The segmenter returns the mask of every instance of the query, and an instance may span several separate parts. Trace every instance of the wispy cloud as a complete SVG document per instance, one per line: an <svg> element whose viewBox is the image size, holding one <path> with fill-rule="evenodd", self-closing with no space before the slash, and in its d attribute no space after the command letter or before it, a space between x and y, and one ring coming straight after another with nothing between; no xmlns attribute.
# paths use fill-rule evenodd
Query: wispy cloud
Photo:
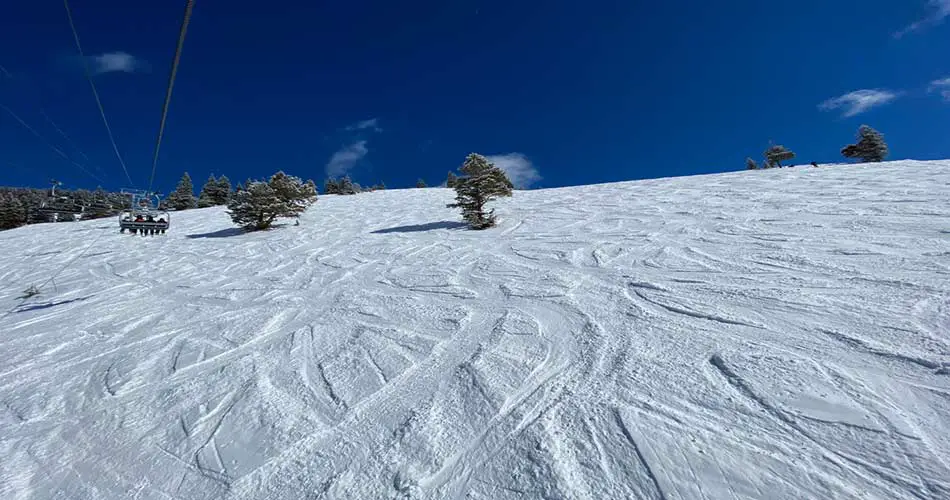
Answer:
<svg viewBox="0 0 950 500"><path fill-rule="evenodd" d="M106 53L92 57L94 65L93 70L97 74L113 72L124 72L129 73L148 68L145 62L127 53L119 52Z"/></svg>
<svg viewBox="0 0 950 500"><path fill-rule="evenodd" d="M488 156L487 159L505 172L514 185L518 188L524 189L529 187L541 179L541 177L538 170L526 156L520 153L510 153L506 154Z"/></svg>
<svg viewBox="0 0 950 500"><path fill-rule="evenodd" d="M381 132L382 130L378 124L378 118L372 118L357 122L346 127L345 126L345 131L369 130L376 132Z"/></svg>
<svg viewBox="0 0 950 500"><path fill-rule="evenodd" d="M326 166L326 172L329 177L334 178L345 175L362 159L368 154L367 140L359 140L343 147L332 155Z"/></svg>
<svg viewBox="0 0 950 500"><path fill-rule="evenodd" d="M0 64L0 76L8 78L13 78L12 74L4 67Z"/></svg>
<svg viewBox="0 0 950 500"><path fill-rule="evenodd" d="M929 0L928 5L931 12L925 17L895 33L894 37L898 39L912 32L917 31L928 26L939 24L945 20L950 14L950 0Z"/></svg>
<svg viewBox="0 0 950 500"><path fill-rule="evenodd" d="M933 81L928 88L928 92L936 92L940 93L943 98L946 102L950 102L950 77Z"/></svg>
<svg viewBox="0 0 950 500"><path fill-rule="evenodd" d="M900 95L893 91L878 89L865 89L851 92L825 101L819 105L819 109L826 111L843 109L842 117L852 117L888 103L896 99Z"/></svg>

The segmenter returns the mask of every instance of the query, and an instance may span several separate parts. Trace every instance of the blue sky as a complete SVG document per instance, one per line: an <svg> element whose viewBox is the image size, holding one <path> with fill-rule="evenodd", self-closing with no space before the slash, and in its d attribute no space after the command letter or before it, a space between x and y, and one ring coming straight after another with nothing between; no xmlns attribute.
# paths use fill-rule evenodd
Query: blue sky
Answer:
<svg viewBox="0 0 950 500"><path fill-rule="evenodd" d="M796 151L801 162L833 162L863 122L885 133L894 158L949 158L950 92L950 0L810 0L766 3L760 0L653 2L617 0L527 2L455 0L313 2L301 0L270 2L196 0L158 167L156 188L168 192L187 169L199 185L211 173L228 175L233 180L262 177L280 169L322 183L328 172L349 174L364 185L383 181L390 187L411 186L419 176L436 185L472 151L496 156L521 184L546 187L737 170L747 155L759 159L771 139ZM85 81L62 4L53 0L4 3L0 9L0 27L5 47L0 60L0 185L43 185L51 175L74 187L128 187ZM135 187L147 184L167 73L184 3L163 1L73 0L71 8L111 125Z"/></svg>

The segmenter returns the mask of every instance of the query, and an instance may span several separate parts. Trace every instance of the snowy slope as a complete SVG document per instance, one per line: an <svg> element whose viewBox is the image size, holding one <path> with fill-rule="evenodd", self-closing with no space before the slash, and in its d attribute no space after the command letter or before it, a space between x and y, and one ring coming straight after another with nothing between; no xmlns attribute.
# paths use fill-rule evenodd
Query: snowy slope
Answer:
<svg viewBox="0 0 950 500"><path fill-rule="evenodd" d="M397 190L346 197L324 196L300 221L265 233L239 234L219 207L175 214L170 235L151 238L118 234L115 220L33 226L0 234L0 409L0 498L279 499L332 498L686 498L950 498L950 161L773 170L522 192L499 203L500 227L479 233L458 229L449 189ZM22 302L15 298L31 283L40 283L82 253L41 295Z"/></svg>

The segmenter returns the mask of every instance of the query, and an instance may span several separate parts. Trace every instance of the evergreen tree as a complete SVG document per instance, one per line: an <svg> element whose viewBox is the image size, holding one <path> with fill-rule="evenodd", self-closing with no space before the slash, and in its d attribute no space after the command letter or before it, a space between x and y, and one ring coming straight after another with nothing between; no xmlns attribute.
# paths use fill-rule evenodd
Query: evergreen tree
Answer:
<svg viewBox="0 0 950 500"><path fill-rule="evenodd" d="M234 223L248 230L263 230L268 228L280 215L286 211L286 204L282 202L273 189L268 183L257 181L248 181L243 190L236 192L228 205L229 213Z"/></svg>
<svg viewBox="0 0 950 500"><path fill-rule="evenodd" d="M450 171L447 175L446 182L446 187L450 188L454 188L456 184L458 178L457 177L454 173Z"/></svg>
<svg viewBox="0 0 950 500"><path fill-rule="evenodd" d="M311 204L317 199L316 186L311 180L305 183L296 177L288 176L282 172L277 172L268 182L254 181L247 181L244 189L236 192L228 203L229 214L234 222L247 230L261 230L269 228L277 218L286 217L296 218Z"/></svg>
<svg viewBox="0 0 950 500"><path fill-rule="evenodd" d="M782 167L781 162L793 159L795 157L795 153L781 145L772 145L764 152L767 168L778 167Z"/></svg>
<svg viewBox="0 0 950 500"><path fill-rule="evenodd" d="M756 163L754 159L750 158L746 158L746 168L749 170L755 170L759 168L758 164Z"/></svg>
<svg viewBox="0 0 950 500"><path fill-rule="evenodd" d="M353 183L349 176L345 176L338 181L338 188L339 194L346 195L351 195L359 193L362 189L359 185Z"/></svg>
<svg viewBox="0 0 950 500"><path fill-rule="evenodd" d="M230 181L226 176L216 179L212 173L203 186L198 199L198 207L202 208L221 205L226 205L231 195L231 186Z"/></svg>
<svg viewBox="0 0 950 500"><path fill-rule="evenodd" d="M269 184L280 200L286 204L286 210L280 217L297 217L306 210L307 207L315 201L317 196L316 187L312 180L305 183L299 178L292 176L287 176L284 172L280 171L271 177Z"/></svg>
<svg viewBox="0 0 950 500"><path fill-rule="evenodd" d="M340 188L339 183L336 179L326 178L324 186L324 194L340 194Z"/></svg>
<svg viewBox="0 0 950 500"><path fill-rule="evenodd" d="M203 186L199 195L197 204L198 208L207 208L216 205L214 198L215 191L217 190L218 182L214 175L212 173L206 182Z"/></svg>
<svg viewBox="0 0 950 500"><path fill-rule="evenodd" d="M852 144L845 147L841 150L841 154L847 158L858 158L865 162L880 162L885 160L889 153L889 149L881 133L866 125L860 125L858 132L858 140L856 144Z"/></svg>
<svg viewBox="0 0 950 500"><path fill-rule="evenodd" d="M426 182L422 179L418 179L416 184L416 188L426 188L427 186Z"/></svg>
<svg viewBox="0 0 950 500"><path fill-rule="evenodd" d="M178 184L175 191L167 197L168 206L176 210L185 210L195 208L196 204L196 199L194 195L194 190L191 178L186 171Z"/></svg>
<svg viewBox="0 0 950 500"><path fill-rule="evenodd" d="M217 188L213 194L212 199L216 205L226 205L230 198L232 190L231 182L227 176L223 175L217 179Z"/></svg>
<svg viewBox="0 0 950 500"><path fill-rule="evenodd" d="M468 155L460 170L465 175L453 181L453 186L456 192L456 203L448 206L461 208L463 218L468 224L471 229L484 229L494 226L496 221L494 210L485 212L485 204L499 197L512 195L511 183L503 172L483 156L473 153Z"/></svg>
<svg viewBox="0 0 950 500"><path fill-rule="evenodd" d="M14 193L3 193L0 197L0 230L11 229L27 224L27 211L24 205Z"/></svg>

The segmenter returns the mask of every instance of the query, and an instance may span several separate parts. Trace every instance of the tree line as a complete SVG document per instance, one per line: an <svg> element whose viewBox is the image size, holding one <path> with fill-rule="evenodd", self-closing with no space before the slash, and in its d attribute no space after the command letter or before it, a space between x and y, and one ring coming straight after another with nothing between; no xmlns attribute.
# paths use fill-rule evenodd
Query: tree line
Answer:
<svg viewBox="0 0 950 500"><path fill-rule="evenodd" d="M227 176L210 176L196 198L191 177L185 172L174 191L162 203L162 209L184 210L226 205L233 222L246 230L267 230L278 218L296 218L318 199L315 182L277 172L267 180L249 180L233 189ZM62 220L76 220L76 214L81 214L81 218L107 217L129 207L130 198L120 193L110 193L100 187L94 191L82 190L54 190L55 194L45 190L25 188L0 188L0 229L8 229L32 223ZM499 198L512 196L513 184L504 172L482 155L473 153L467 156L458 172L448 172L444 185L456 191L455 202L447 206L460 209L462 217L471 229L484 229L496 225L494 209L485 209L488 203ZM882 134L863 124L858 130L857 141L842 148L841 153L844 157L869 162L883 162L889 152ZM795 153L784 146L772 144L763 152L764 160L761 166L751 158L746 159L747 169L775 168L795 158ZM346 176L339 179L327 179L324 184L325 194L350 195L387 188L383 182L366 189ZM427 183L419 178L416 188L427 188Z"/></svg>
<svg viewBox="0 0 950 500"><path fill-rule="evenodd" d="M867 125L861 125L857 133L857 141L842 148L840 152L846 158L859 160L866 163L884 161L889 153L888 147L881 133ZM764 152L764 162L760 165L750 157L746 158L746 168L750 170L781 167L783 161L788 161L795 158L795 153L782 145L771 145ZM812 166L818 166L816 162L812 162Z"/></svg>
<svg viewBox="0 0 950 500"><path fill-rule="evenodd" d="M121 193L109 192L100 187L92 191L84 189L60 189L55 186L49 189L10 187L0 187L0 230L14 228L30 224L52 222L60 222L109 217L130 206L131 200Z"/></svg>

